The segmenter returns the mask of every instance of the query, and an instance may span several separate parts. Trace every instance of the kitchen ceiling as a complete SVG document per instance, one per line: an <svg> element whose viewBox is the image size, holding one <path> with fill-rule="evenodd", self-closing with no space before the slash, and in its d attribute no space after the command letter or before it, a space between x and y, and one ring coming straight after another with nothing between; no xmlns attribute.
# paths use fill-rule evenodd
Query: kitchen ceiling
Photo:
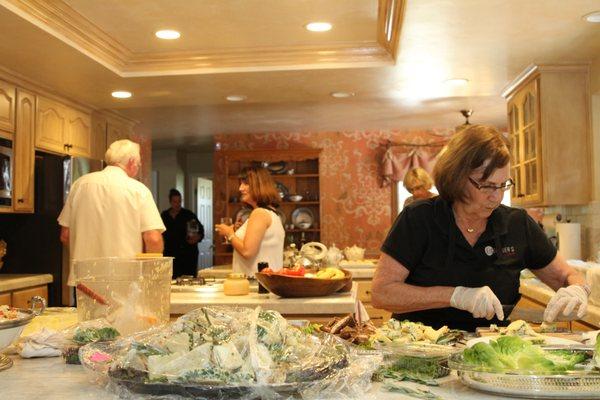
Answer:
<svg viewBox="0 0 600 400"><path fill-rule="evenodd" d="M581 16L600 9L599 0L380 0L221 0L217 1L161 0L62 0L0 0L0 65L73 98L99 108L115 109L142 122L141 129L153 137L158 147L201 145L215 133L247 132L373 130L450 127L463 122L458 109L474 108L473 121L505 126L505 103L500 94L504 86L531 63L590 63L600 55L600 24L587 23ZM307 22L324 20L333 24L332 31L312 34L303 28ZM181 32L181 39L163 42L153 36L158 29L175 29ZM114 89L134 92L131 99L118 100L109 96ZM391 40L399 36L399 46L385 41L386 22L394 23ZM385 19L386 5L395 6L399 21ZM224 97L234 94L247 96L244 102L230 103ZM329 94L338 91L355 93L350 98L335 99ZM444 81L451 78L468 78L467 85L453 85Z"/></svg>

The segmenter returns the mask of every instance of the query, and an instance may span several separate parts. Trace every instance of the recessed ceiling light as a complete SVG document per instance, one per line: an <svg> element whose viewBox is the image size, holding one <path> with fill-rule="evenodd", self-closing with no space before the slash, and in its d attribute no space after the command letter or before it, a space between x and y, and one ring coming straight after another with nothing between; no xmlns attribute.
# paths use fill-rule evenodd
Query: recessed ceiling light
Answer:
<svg viewBox="0 0 600 400"><path fill-rule="evenodd" d="M155 33L156 37L161 38L159 39L172 40L177 39L181 36L179 32L174 30L160 30Z"/></svg>
<svg viewBox="0 0 600 400"><path fill-rule="evenodd" d="M444 83L449 85L458 86L466 85L469 81L468 79L462 78L451 78L453 79L448 79L444 81Z"/></svg>
<svg viewBox="0 0 600 400"><path fill-rule="evenodd" d="M596 11L583 16L583 18L587 21L593 23L600 23L600 11Z"/></svg>
<svg viewBox="0 0 600 400"><path fill-rule="evenodd" d="M132 93L128 91L114 91L110 94L115 98L124 99L132 97Z"/></svg>
<svg viewBox="0 0 600 400"><path fill-rule="evenodd" d="M332 29L332 24L327 22L312 22L305 25L306 29L312 32L324 32L328 31Z"/></svg>
<svg viewBox="0 0 600 400"><path fill-rule="evenodd" d="M331 96L335 98L349 98L354 96L356 94L352 92L347 92L337 91L339 92L334 92L330 93Z"/></svg>
<svg viewBox="0 0 600 400"><path fill-rule="evenodd" d="M225 98L229 101L234 102L238 102L243 101L247 99L247 96L243 95L229 95Z"/></svg>

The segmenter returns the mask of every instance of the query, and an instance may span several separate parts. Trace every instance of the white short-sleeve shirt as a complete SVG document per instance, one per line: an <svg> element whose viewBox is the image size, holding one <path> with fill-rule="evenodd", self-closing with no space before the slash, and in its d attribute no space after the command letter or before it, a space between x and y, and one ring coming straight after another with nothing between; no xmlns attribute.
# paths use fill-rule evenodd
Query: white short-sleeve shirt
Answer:
<svg viewBox="0 0 600 400"><path fill-rule="evenodd" d="M76 180L73 184L65 204L58 218L59 225L70 229L70 261L104 257L132 257L143 251L142 232L156 230L163 232L165 228L156 205L149 189L142 183L129 177L124 170L116 166L107 166L104 170L87 174ZM68 283L72 287L75 283L71 266Z"/></svg>

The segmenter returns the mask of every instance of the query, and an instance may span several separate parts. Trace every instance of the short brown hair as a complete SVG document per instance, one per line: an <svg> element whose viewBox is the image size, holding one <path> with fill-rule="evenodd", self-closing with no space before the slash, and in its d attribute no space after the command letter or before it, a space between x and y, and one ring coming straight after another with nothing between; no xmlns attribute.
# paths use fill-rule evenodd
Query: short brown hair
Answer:
<svg viewBox="0 0 600 400"><path fill-rule="evenodd" d="M486 179L497 169L506 166L510 160L509 141L493 127L481 125L472 125L455 134L440 154L433 171L435 185L441 197L448 202L462 201L466 199L465 186L468 178L476 169L481 167L486 160L490 161L483 173L482 180Z"/></svg>
<svg viewBox="0 0 600 400"><path fill-rule="evenodd" d="M252 198L256 202L259 207L279 207L280 197L275 184L268 170L264 168L256 168L250 167L242 170L239 180L249 185L249 192Z"/></svg>
<svg viewBox="0 0 600 400"><path fill-rule="evenodd" d="M429 190L433 185L432 179L428 173L422 168L418 167L409 170L404 177L403 182L403 186L410 192L422 186L425 190Z"/></svg>

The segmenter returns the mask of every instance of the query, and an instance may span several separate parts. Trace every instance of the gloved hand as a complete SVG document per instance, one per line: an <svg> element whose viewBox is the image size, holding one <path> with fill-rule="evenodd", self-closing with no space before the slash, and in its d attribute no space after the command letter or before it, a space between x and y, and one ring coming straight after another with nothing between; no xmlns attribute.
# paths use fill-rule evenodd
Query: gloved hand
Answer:
<svg viewBox="0 0 600 400"><path fill-rule="evenodd" d="M588 292L582 285L571 285L559 289L550 300L544 312L544 320L548 322L553 322L557 317L561 311L563 316L568 320L581 319L586 313L588 301Z"/></svg>
<svg viewBox="0 0 600 400"><path fill-rule="evenodd" d="M474 317L479 318L485 318L489 320L493 318L495 313L499 320L504 320L504 315L502 306L499 300L493 292L488 286L473 288L459 286L454 289L450 302L452 307L467 311L473 314Z"/></svg>

